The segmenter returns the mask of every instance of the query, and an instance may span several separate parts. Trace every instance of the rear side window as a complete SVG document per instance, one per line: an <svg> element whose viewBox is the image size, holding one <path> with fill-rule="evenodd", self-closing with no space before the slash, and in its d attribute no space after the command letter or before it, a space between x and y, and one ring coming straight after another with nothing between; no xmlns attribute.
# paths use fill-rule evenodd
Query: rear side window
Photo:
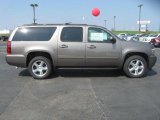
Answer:
<svg viewBox="0 0 160 120"><path fill-rule="evenodd" d="M83 40L83 31L82 27L64 27L61 34L61 41L64 42L82 42Z"/></svg>
<svg viewBox="0 0 160 120"><path fill-rule="evenodd" d="M25 27L23 28L19 28L16 32L12 40L13 41L46 41L50 40L56 29L56 27Z"/></svg>

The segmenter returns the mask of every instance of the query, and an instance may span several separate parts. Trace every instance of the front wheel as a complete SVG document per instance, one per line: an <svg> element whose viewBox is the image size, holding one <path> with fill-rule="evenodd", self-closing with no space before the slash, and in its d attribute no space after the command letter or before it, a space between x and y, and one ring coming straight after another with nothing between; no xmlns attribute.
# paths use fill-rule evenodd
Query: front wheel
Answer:
<svg viewBox="0 0 160 120"><path fill-rule="evenodd" d="M147 68L147 64L145 59L143 57L139 56L132 56L130 57L126 60L124 64L123 69L125 73L128 77L137 78L143 77L145 73Z"/></svg>
<svg viewBox="0 0 160 120"><path fill-rule="evenodd" d="M39 57L34 57L30 62L28 68L30 73L33 77L35 79L44 79L48 77L49 77L50 73L51 75L52 67L51 62L48 58L41 56L37 56Z"/></svg>

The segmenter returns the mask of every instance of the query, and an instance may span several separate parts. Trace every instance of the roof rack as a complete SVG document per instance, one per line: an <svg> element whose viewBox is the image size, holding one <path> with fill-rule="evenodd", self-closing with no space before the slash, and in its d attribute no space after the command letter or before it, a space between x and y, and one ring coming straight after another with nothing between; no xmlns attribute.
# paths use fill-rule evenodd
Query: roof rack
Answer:
<svg viewBox="0 0 160 120"><path fill-rule="evenodd" d="M69 22L65 23L60 23L56 24L58 23L50 24L25 24L21 26L38 26L43 25L41 26L46 25L88 25L86 24L73 24L72 22Z"/></svg>

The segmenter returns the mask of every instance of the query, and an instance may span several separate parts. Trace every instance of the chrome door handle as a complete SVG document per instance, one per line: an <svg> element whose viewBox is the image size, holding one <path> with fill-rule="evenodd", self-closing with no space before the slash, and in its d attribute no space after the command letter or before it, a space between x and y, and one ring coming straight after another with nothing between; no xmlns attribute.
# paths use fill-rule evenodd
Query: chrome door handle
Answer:
<svg viewBox="0 0 160 120"><path fill-rule="evenodd" d="M94 49L97 47L94 45L89 45L91 46L87 46L87 48Z"/></svg>
<svg viewBox="0 0 160 120"><path fill-rule="evenodd" d="M68 46L64 44L59 47L61 48L68 48Z"/></svg>

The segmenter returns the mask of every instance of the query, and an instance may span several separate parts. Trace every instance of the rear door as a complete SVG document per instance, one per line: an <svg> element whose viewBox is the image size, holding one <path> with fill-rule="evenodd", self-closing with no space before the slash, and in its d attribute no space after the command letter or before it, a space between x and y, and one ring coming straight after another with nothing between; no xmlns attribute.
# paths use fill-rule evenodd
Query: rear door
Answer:
<svg viewBox="0 0 160 120"><path fill-rule="evenodd" d="M65 26L60 28L60 33L58 43L58 66L84 66L85 64L85 49L84 36L83 34L85 33L84 29L85 31L84 27L74 26Z"/></svg>

